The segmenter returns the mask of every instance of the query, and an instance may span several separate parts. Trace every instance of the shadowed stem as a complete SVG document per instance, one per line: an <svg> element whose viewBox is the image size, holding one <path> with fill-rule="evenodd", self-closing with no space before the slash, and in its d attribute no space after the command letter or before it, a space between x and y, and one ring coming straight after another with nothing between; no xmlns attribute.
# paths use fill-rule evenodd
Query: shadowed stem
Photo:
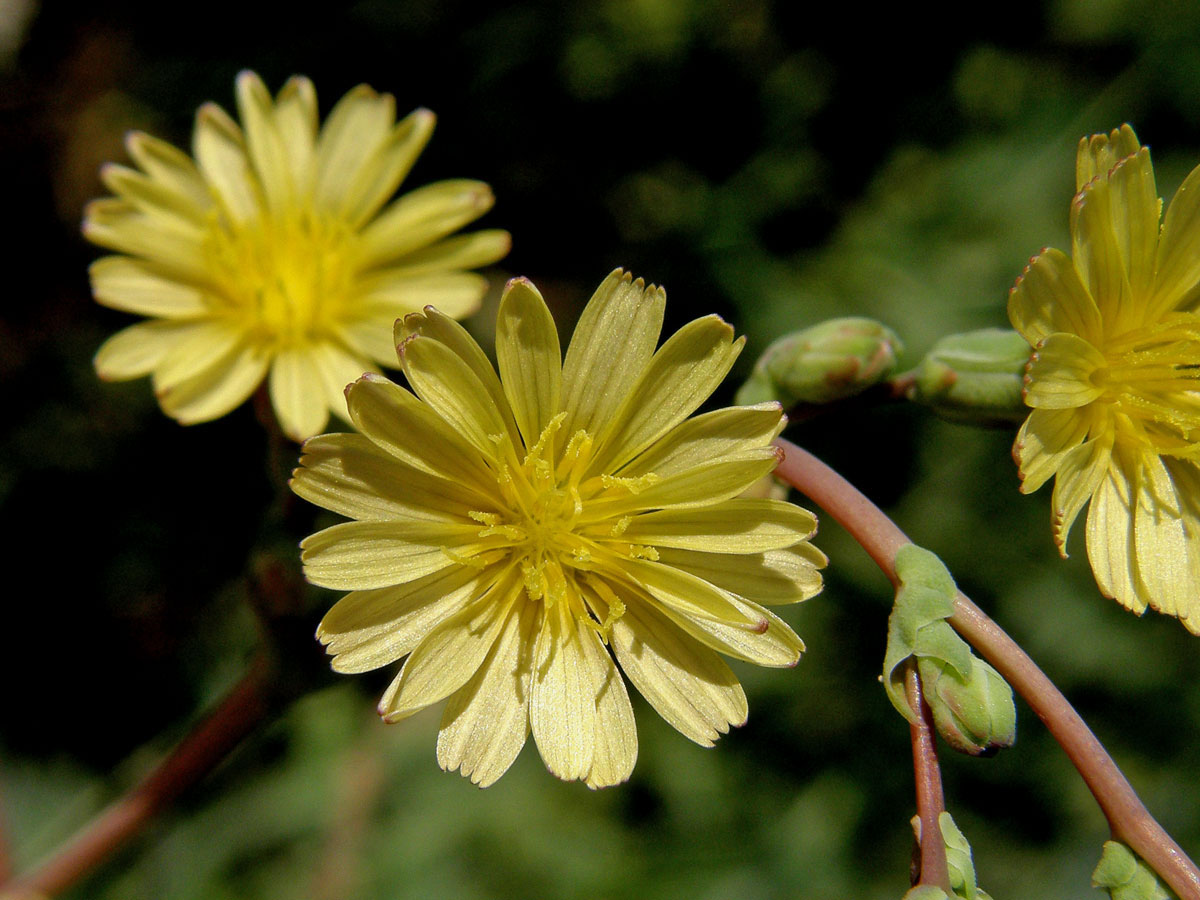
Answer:
<svg viewBox="0 0 1200 900"><path fill-rule="evenodd" d="M910 661L905 674L906 695L910 705L917 714L917 722L910 724L914 768L916 804L920 821L920 868L918 884L938 886L949 895L951 891L944 837L940 828L939 816L945 809L941 775L937 757L931 711L923 696L921 681L915 665Z"/></svg>
<svg viewBox="0 0 1200 900"><path fill-rule="evenodd" d="M1038 716L1078 770L1109 823L1113 838L1131 847L1182 900L1200 900L1200 870L1149 813L1110 756L1065 697L1025 652L997 625L960 591L955 601L955 613L947 620L1008 682ZM792 442L780 438L775 442L785 454L775 473L814 501L849 532L894 584L898 581L894 565L896 550L912 541L881 510L834 470Z"/></svg>
<svg viewBox="0 0 1200 900"><path fill-rule="evenodd" d="M217 707L189 733L168 757L143 781L100 813L61 849L32 872L0 885L0 900L20 900L49 897L65 891L107 858L144 827L148 821L222 761L245 736L264 719L270 709L269 666L260 658L226 695Z"/></svg>

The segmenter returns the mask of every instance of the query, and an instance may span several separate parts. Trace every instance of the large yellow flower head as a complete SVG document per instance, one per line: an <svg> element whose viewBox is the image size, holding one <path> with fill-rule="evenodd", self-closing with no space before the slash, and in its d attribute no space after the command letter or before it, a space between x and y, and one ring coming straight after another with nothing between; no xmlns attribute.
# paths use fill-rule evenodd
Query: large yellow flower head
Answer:
<svg viewBox="0 0 1200 900"><path fill-rule="evenodd" d="M335 434L309 439L291 485L301 497L354 520L314 534L302 544L306 576L317 585L351 591L329 611L317 630L340 672L362 672L408 657L380 703L380 714L391 723L447 698L437 748L439 763L487 786L504 773L531 733L550 772L597 787L623 782L635 764L637 741L630 701L617 665L664 719L703 746L746 718L746 695L718 652L764 666L793 666L804 647L790 626L763 606L797 602L818 592L824 556L806 541L817 527L813 514L783 501L738 496L776 466L778 452L770 443L784 424L779 404L723 409L688 419L726 375L743 343L714 315L689 323L656 350L666 294L616 271L603 282L584 312L563 361L553 319L537 290L524 278L510 282L501 301L496 340L500 376L463 327L432 308L397 323L398 352L413 393L373 374L347 387L348 412L361 434Z"/></svg>
<svg viewBox="0 0 1200 900"><path fill-rule="evenodd" d="M1086 531L1088 557L1101 590L1138 614L1148 607L1179 618L1192 633L1200 633L1200 317L1200 170L1194 169L1177 193L1160 226L1161 202L1157 196L1149 153L1129 126L1081 141L1077 161L1077 194L1071 207L1072 258L1049 248L1033 259L1011 292L1008 311L1013 324L1034 348L1026 376L1026 403L1033 408L1013 447L1026 493L1055 477L1052 505L1054 537L1064 555L1070 526L1090 499Z"/></svg>
<svg viewBox="0 0 1200 900"><path fill-rule="evenodd" d="M482 276L464 271L496 261L508 251L509 235L493 230L446 238L492 206L491 189L479 181L456 180L433 183L388 203L432 134L434 114L420 109L396 123L394 98L361 85L344 96L319 130L315 91L310 80L293 77L273 100L257 75L244 71L236 81L241 127L215 104L205 104L197 114L192 158L166 143L142 133L131 133L126 144L137 169L109 164L101 176L115 196L88 205L83 231L91 241L122 254L101 258L91 268L93 292L101 304L152 318L119 332L101 347L94 362L101 377L118 380L151 375L163 411L186 424L218 418L242 403L267 376L272 405L285 433L300 440L324 430L330 410L344 410L343 385L380 363L395 363L388 335L395 318L433 302L453 317L474 312L487 285Z"/></svg>

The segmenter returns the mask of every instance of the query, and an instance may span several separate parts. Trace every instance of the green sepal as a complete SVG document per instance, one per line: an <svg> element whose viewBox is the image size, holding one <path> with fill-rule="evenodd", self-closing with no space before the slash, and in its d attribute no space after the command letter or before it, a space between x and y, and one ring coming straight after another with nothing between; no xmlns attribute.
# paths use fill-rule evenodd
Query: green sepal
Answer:
<svg viewBox="0 0 1200 900"><path fill-rule="evenodd" d="M944 660L965 678L969 677L972 665L971 650L944 619L953 614L956 587L949 572L935 554L914 544L907 544L896 553L895 566L900 584L889 620L889 634L884 663L884 685L894 706L908 721L914 723L918 720L908 703L905 690L905 663L911 658L931 657Z"/></svg>
<svg viewBox="0 0 1200 900"><path fill-rule="evenodd" d="M1113 900L1172 900L1176 896L1164 886L1153 869L1124 844L1109 840L1103 846L1102 857L1092 875L1093 887L1106 890Z"/></svg>
<svg viewBox="0 0 1200 900"><path fill-rule="evenodd" d="M826 321L802 330L787 334L770 344L756 363L751 376L738 392L734 401L739 405L748 405L777 400L786 409L801 403L816 404L830 403L857 395L888 377L895 369L903 345L893 331L877 321L860 317L845 317Z"/></svg>
<svg viewBox="0 0 1200 900"><path fill-rule="evenodd" d="M937 556L911 543L897 551L895 566L900 585L889 621L888 642L884 663L883 682L893 706L913 725L918 719L908 702L905 687L905 675L910 659L915 661L922 681L924 694L939 733L956 751L980 756L1011 745L1015 741L1016 711L1011 688L991 665L974 657L969 646L945 620L953 614L957 591L953 578Z"/></svg>
<svg viewBox="0 0 1200 900"><path fill-rule="evenodd" d="M949 895L942 889L932 885L918 885L908 890L901 900L949 900Z"/></svg>
<svg viewBox="0 0 1200 900"><path fill-rule="evenodd" d="M929 406L939 415L950 420L987 424L1019 422L1029 413L1022 397L1024 371L1031 353L1029 343L1015 331L991 328L946 336L938 341L916 368L914 382L908 393L908 398Z"/></svg>

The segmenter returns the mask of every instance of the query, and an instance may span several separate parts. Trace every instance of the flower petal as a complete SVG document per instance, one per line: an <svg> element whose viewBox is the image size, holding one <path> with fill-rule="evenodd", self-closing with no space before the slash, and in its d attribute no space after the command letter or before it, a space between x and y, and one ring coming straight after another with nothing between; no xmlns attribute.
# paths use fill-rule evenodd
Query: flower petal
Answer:
<svg viewBox="0 0 1200 900"><path fill-rule="evenodd" d="M717 316L707 316L687 324L668 339L652 358L646 369L602 432L590 468L594 472L616 470L688 417L706 400L726 376L744 345L744 338L735 340L733 329Z"/></svg>
<svg viewBox="0 0 1200 900"><path fill-rule="evenodd" d="M438 764L446 771L460 770L462 775L481 787L490 786L508 769L524 745L529 731L529 701L531 689L532 657L539 621L538 606L518 601L510 612L503 630L476 675L449 699L443 715L437 743Z"/></svg>
<svg viewBox="0 0 1200 900"><path fill-rule="evenodd" d="M628 781L637 759L637 735L632 707L623 679L598 635L589 629L580 629L581 645L591 669L592 689L596 709L593 742L592 764L584 780L589 788L595 789L614 785Z"/></svg>
<svg viewBox="0 0 1200 900"><path fill-rule="evenodd" d="M164 321L146 321L127 327L106 340L97 352L94 362L98 374L101 379L112 381L121 381L148 375L174 353L176 348L189 343L197 328L206 328L208 323Z"/></svg>
<svg viewBox="0 0 1200 900"><path fill-rule="evenodd" d="M785 501L762 499L733 499L715 505L681 511L676 509L654 511L634 517L621 534L621 539L654 546L732 554L752 554L789 547L811 536L816 531L816 517L806 510Z"/></svg>
<svg viewBox="0 0 1200 900"><path fill-rule="evenodd" d="M492 264L505 256L511 248L512 240L509 232L497 229L489 229L454 236L412 252L397 259L389 267L389 271L409 277L458 270L476 269Z"/></svg>
<svg viewBox="0 0 1200 900"><path fill-rule="evenodd" d="M243 225L262 217L262 188L247 156L245 144L240 128L220 107L210 103L202 106L197 113L193 144L193 152L199 168L220 203L222 210L234 224Z"/></svg>
<svg viewBox="0 0 1200 900"><path fill-rule="evenodd" d="M735 675L713 650L681 632L676 625L647 606L631 604L622 617L612 624L611 645L624 672L633 684L665 721L685 736L702 746L711 746L729 727L743 725L747 716L746 696Z"/></svg>
<svg viewBox="0 0 1200 900"><path fill-rule="evenodd" d="M650 472L664 479L722 459L741 458L767 447L782 430L785 423L779 403L765 403L754 406L725 408L691 418L677 426L618 471L623 477L637 477Z"/></svg>
<svg viewBox="0 0 1200 900"><path fill-rule="evenodd" d="M505 417L484 385L466 361L442 342L413 334L399 348L401 366L412 388L425 404L443 418L485 458L497 458L497 445L492 436L500 437L508 433Z"/></svg>
<svg viewBox="0 0 1200 900"><path fill-rule="evenodd" d="M378 375L365 375L347 388L347 404L354 426L375 444L408 464L449 480L464 483L487 497L495 492L496 479L483 464L480 455L440 417L405 389Z"/></svg>
<svg viewBox="0 0 1200 900"><path fill-rule="evenodd" d="M492 590L445 620L430 632L412 652L379 703L379 713L387 723L397 722L449 696L468 682L480 669L505 625L518 593L523 589L519 580L507 576L495 585Z"/></svg>
<svg viewBox="0 0 1200 900"><path fill-rule="evenodd" d="M1134 154L1123 159L1112 168L1107 177L1111 191L1113 225L1118 248L1131 289L1131 299L1144 308L1154 290L1156 254L1159 237L1159 222L1161 215L1161 203L1158 197L1148 148L1142 147Z"/></svg>
<svg viewBox="0 0 1200 900"><path fill-rule="evenodd" d="M1100 484L1109 468L1112 458L1113 436L1110 430L1096 436L1066 453L1059 464L1052 497L1052 524L1055 541L1063 558L1067 556L1066 546L1070 529L1079 512Z"/></svg>
<svg viewBox="0 0 1200 900"><path fill-rule="evenodd" d="M1105 390L1103 378L1108 363L1105 358L1091 343L1071 333L1056 333L1039 342L1027 368L1025 395L1026 402L1030 407L1050 409L1071 409L1084 406L1102 396Z"/></svg>
<svg viewBox="0 0 1200 900"><path fill-rule="evenodd" d="M496 329L496 351L504 393L511 407L526 448L534 447L550 420L560 411L562 356L555 323L541 295L527 279L513 279L506 287L500 303Z"/></svg>
<svg viewBox="0 0 1200 900"><path fill-rule="evenodd" d="M95 261L89 268L93 294L98 303L112 308L143 315L174 319L194 318L208 315L211 310L207 291L195 284L182 281L172 276L166 268L151 261L122 256L106 256Z"/></svg>
<svg viewBox="0 0 1200 900"><path fill-rule="evenodd" d="M1191 619L1200 605L1200 581L1195 555L1197 548L1194 533L1189 535L1189 523L1185 519L1181 499L1169 472L1157 454L1144 451L1136 471L1134 503L1134 558L1137 564L1137 574L1146 591L1146 596L1152 608L1164 614ZM1200 623L1192 621L1192 629Z"/></svg>
<svg viewBox="0 0 1200 900"><path fill-rule="evenodd" d="M1200 301L1200 166L1189 174L1174 196L1165 214L1156 260L1156 280L1154 297L1149 305L1147 316L1175 309L1194 311Z"/></svg>
<svg viewBox="0 0 1200 900"><path fill-rule="evenodd" d="M702 579L728 592L762 605L790 604L808 599L820 592L822 585L820 570L828 563L827 557L812 544L804 543L788 549L749 555L738 555L658 548L658 561Z"/></svg>
<svg viewBox="0 0 1200 900"><path fill-rule="evenodd" d="M404 194L390 205L361 232L362 266L367 269L402 260L408 254L431 245L486 213L494 204L494 196L489 186L481 181L458 179L434 183Z"/></svg>
<svg viewBox="0 0 1200 900"><path fill-rule="evenodd" d="M1076 195L1071 208L1071 228L1074 263L1090 295L1094 300L1107 327L1119 331L1137 324L1141 311L1134 308L1130 285L1117 234L1111 191L1108 181L1102 177L1093 180Z"/></svg>
<svg viewBox="0 0 1200 900"><path fill-rule="evenodd" d="M499 572L495 567L482 571L463 566L447 568L405 584L348 593L335 604L321 621L316 634L334 660L331 667L336 671L346 673L366 672L394 662L412 651L437 625L458 612L472 599L482 595L495 581Z"/></svg>
<svg viewBox="0 0 1200 900"><path fill-rule="evenodd" d="M531 730L543 761L552 774L564 780L583 780L592 769L596 751L597 692L594 684L592 660L584 640L599 640L594 632L579 625L567 608L567 602L558 602L547 609L536 643L530 711Z"/></svg>
<svg viewBox="0 0 1200 900"><path fill-rule="evenodd" d="M270 367L269 390L273 408L284 433L294 440L301 441L324 430L329 418L326 390L313 353L308 349L288 348L277 353Z"/></svg>
<svg viewBox="0 0 1200 900"><path fill-rule="evenodd" d="M1033 411L1020 428L1013 449L1014 458L1018 464L1022 493L1031 493L1039 488L1056 473L1064 455L1084 441L1088 431L1088 417L1069 409L1038 409Z"/></svg>
<svg viewBox="0 0 1200 900"><path fill-rule="evenodd" d="M470 511L479 509L482 498L458 483L411 466L386 453L365 437L354 433L317 436L305 442L299 464L290 483L293 492L316 505L352 519L365 520L420 520L468 523Z"/></svg>
<svg viewBox="0 0 1200 900"><path fill-rule="evenodd" d="M323 587L346 590L366 590L411 582L453 565L459 566L495 546L495 542L479 539L479 524L379 521L364 521L337 524L311 535L301 543L305 575L309 581Z"/></svg>
<svg viewBox="0 0 1200 900"><path fill-rule="evenodd" d="M219 418L242 404L261 383L269 365L269 358L256 347L243 342L232 346L225 352L212 358L200 368L171 381L169 386L156 388L160 405L165 413L183 424L194 424ZM156 385L167 362L155 371Z"/></svg>
<svg viewBox="0 0 1200 900"><path fill-rule="evenodd" d="M1098 307L1082 283L1071 259L1057 249L1049 248L1032 258L1010 292L1008 303L1008 314L1013 327L1034 346L1055 332L1068 332L1089 340L1099 341L1102 336L1102 324Z"/></svg>
<svg viewBox="0 0 1200 900"><path fill-rule="evenodd" d="M1087 552L1089 561L1098 585L1103 593L1139 615L1145 611L1146 605L1135 581L1136 565L1133 548L1133 514L1131 500L1132 489L1122 469L1114 464L1107 471L1092 495L1086 522Z"/></svg>
<svg viewBox="0 0 1200 900"><path fill-rule="evenodd" d="M1138 152L1140 144L1133 130L1127 123L1107 134L1097 134L1081 139L1078 146L1076 165L1076 191L1080 190L1089 182L1098 176L1105 176L1121 160Z"/></svg>
<svg viewBox="0 0 1200 900"><path fill-rule="evenodd" d="M319 135L316 148L314 198L318 208L339 219L345 219L358 199L354 195L354 181L371 157L378 152L391 133L395 120L395 102L391 94L379 94L366 85L359 85L342 97L331 111Z"/></svg>
<svg viewBox="0 0 1200 900"><path fill-rule="evenodd" d="M562 432L569 436L581 429L595 435L609 422L651 360L660 333L665 303L665 291L653 285L646 286L641 279L634 281L629 274L616 270L601 284L583 311L567 351L562 375L562 404L568 415Z"/></svg>

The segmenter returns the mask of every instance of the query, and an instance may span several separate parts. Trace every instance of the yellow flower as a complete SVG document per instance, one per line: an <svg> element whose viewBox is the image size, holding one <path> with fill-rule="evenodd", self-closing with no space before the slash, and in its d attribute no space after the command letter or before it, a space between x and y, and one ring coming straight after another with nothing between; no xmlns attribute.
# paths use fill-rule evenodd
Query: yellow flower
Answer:
<svg viewBox="0 0 1200 900"><path fill-rule="evenodd" d="M817 593L824 556L805 541L817 527L813 514L783 501L737 497L778 463L771 442L784 423L779 404L724 409L687 419L723 379L742 347L729 326L714 315L692 321L656 350L666 293L616 271L603 282L586 308L563 361L553 319L537 290L523 278L508 283L496 325L499 377L476 342L455 322L431 307L396 324L400 362L416 396L377 375L365 375L346 390L350 416L361 434L326 435L309 440L292 483L297 495L354 520L311 535L302 545L306 576L317 585L351 591L330 610L317 630L339 672L362 672L408 657L378 708L391 723L447 698L437 748L439 764L486 786L504 774L531 732L546 765L555 776L599 787L624 781L635 763L637 743L630 700L617 666L669 724L705 747L746 717L746 696L718 651L762 666L792 666L804 647L790 626L763 606L796 602Z"/></svg>
<svg viewBox="0 0 1200 900"><path fill-rule="evenodd" d="M102 172L103 182L117 196L92 202L85 213L84 233L91 241L121 254L102 258L91 266L92 291L101 304L152 318L119 332L101 347L94 362L101 377L120 381L150 374L163 411L186 425L218 418L242 403L267 376L272 405L284 431L297 441L324 430L330 409L344 410L343 386L375 365L395 361L388 337L394 318L434 303L454 317L474 312L487 284L483 276L463 271L499 260L510 246L508 233L492 230L444 239L491 208L493 196L485 183L463 180L437 182L388 203L433 132L434 114L420 109L396 123L393 97L360 85L337 104L319 131L314 85L306 78L292 78L273 101L257 75L243 71L235 85L242 128L219 107L208 103L198 110L193 140L195 161L167 143L141 133L130 134L126 145L138 169L109 165Z"/></svg>
<svg viewBox="0 0 1200 900"><path fill-rule="evenodd" d="M1090 499L1086 531L1088 556L1101 591L1139 614L1147 607L1178 617L1192 633L1200 633L1200 317L1200 170L1194 169L1177 193L1159 229L1160 209L1149 153L1128 126L1081 141L1077 161L1077 194L1071 208L1072 258L1049 248L1033 259L1010 293L1010 321L1034 348L1026 376L1026 403L1033 408L1013 447L1026 493L1035 490L1054 475L1053 526L1055 539L1064 556L1069 528Z"/></svg>

